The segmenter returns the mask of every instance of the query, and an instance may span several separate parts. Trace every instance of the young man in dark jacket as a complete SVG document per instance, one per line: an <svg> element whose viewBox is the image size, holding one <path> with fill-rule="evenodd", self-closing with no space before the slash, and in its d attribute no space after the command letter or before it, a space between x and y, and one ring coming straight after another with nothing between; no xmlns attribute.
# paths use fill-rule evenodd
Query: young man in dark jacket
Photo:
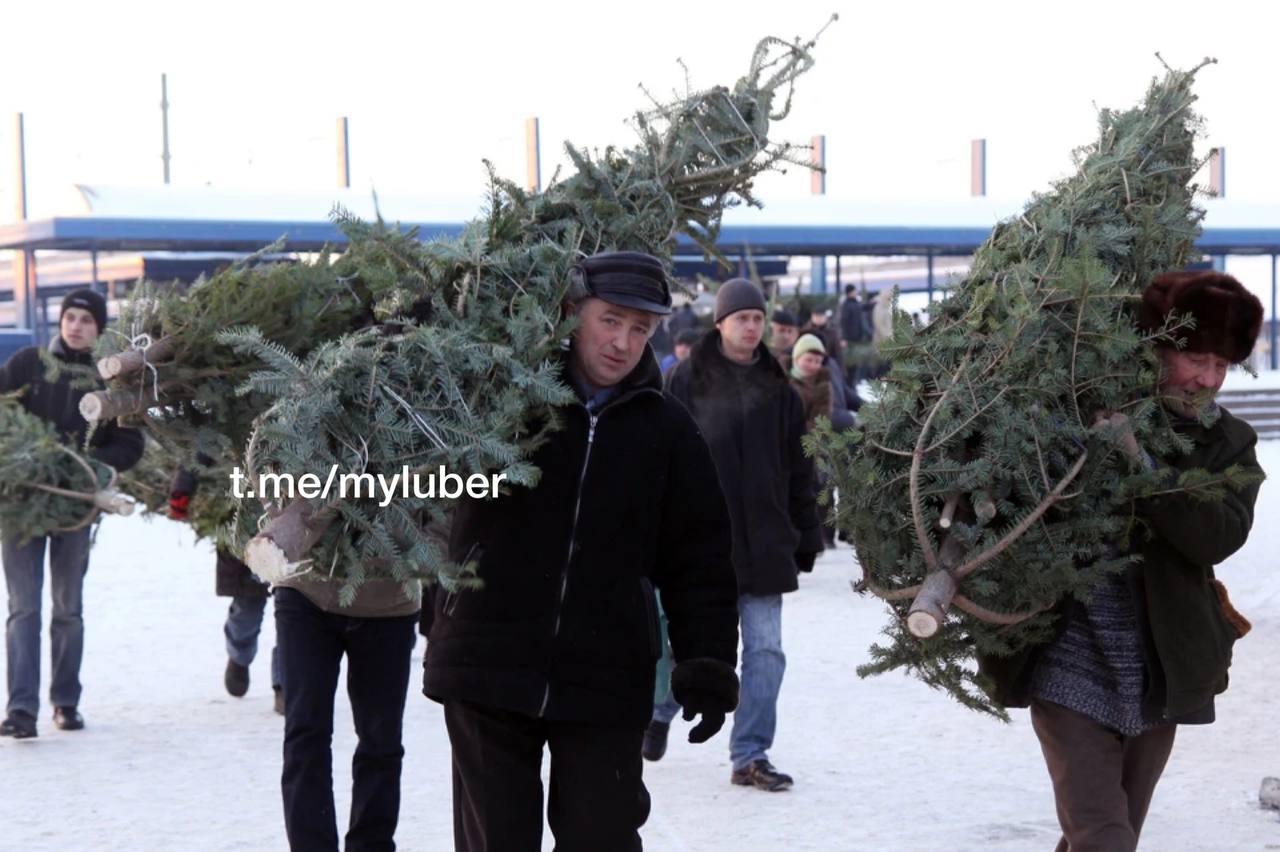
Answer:
<svg viewBox="0 0 1280 852"><path fill-rule="evenodd" d="M579 321L563 364L565 381L577 390L578 401L562 409L562 425L531 458L542 474L536 488L516 488L493 500L466 500L454 512L449 549L453 560L476 562L483 589L436 595L425 663L424 694L443 703L453 752L455 844L466 852L538 850L543 820L540 768L544 746L551 750L548 818L558 850L637 850L650 801L641 780L641 740L652 711L655 664L661 652L655 589L663 595L676 662L672 687L688 718L703 716L689 738L700 743L714 734L737 703L735 582L730 557L729 521L708 447L682 405L663 394L656 361L646 343L659 318L671 310L666 274L659 260L632 251L593 255L575 267L566 304Z"/></svg>
<svg viewBox="0 0 1280 852"><path fill-rule="evenodd" d="M733 534L733 564L736 575L743 646L741 703L735 715L730 745L733 783L771 791L785 790L794 783L791 777L774 769L767 756L775 735L777 702L786 663L781 644L782 594L798 589L797 570L811 570L816 555L824 549L816 511L812 461L805 456L800 443L806 427L803 408L784 371L762 341L766 305L761 291L743 278L725 282L717 292L715 311L716 329L708 333L670 376L667 390L685 405L707 439L729 507Z"/></svg>
<svg viewBox="0 0 1280 852"><path fill-rule="evenodd" d="M1244 544L1252 523L1257 483L1214 501L1202 501L1178 491L1138 501L1133 508L1150 530L1137 547L1142 560L1098 583L1087 602L1063 601L1054 640L1015 656L979 660L995 699L1007 707L1028 707L1051 776L1063 836L1057 850L1135 850L1152 794L1169 757L1178 724L1206 724L1215 720L1214 697L1226 689L1232 645L1249 627L1230 605L1213 569ZM1199 468L1217 474L1234 465L1262 477L1255 455L1256 435L1251 427L1210 401L1212 426L1202 425L1200 405L1220 388L1230 365L1244 361L1252 349L1262 321L1262 304L1233 278L1211 271L1170 273L1156 279L1144 294L1137 321L1145 331L1156 335L1172 314L1195 316L1195 328L1175 332L1186 339L1183 349L1163 344L1157 349L1163 368L1158 392L1174 425L1192 444L1189 453L1154 459L1138 445L1123 415L1108 416L1124 451L1135 463L1165 472L1172 490L1180 472Z"/></svg>
<svg viewBox="0 0 1280 852"><path fill-rule="evenodd" d="M90 525L79 530L35 538L23 543L7 539L0 548L8 590L9 610L6 631L9 694L6 720L0 724L0 735L21 738L36 737L39 700L41 595L46 546L50 555L52 675L49 698L54 706L54 724L62 730L79 730L85 726L78 708L81 692L79 673L83 652L82 598L92 530ZM20 401L29 412L51 423L63 436L67 445L79 449L84 443L88 425L79 412L79 402L86 391L72 386L78 377L63 370L54 381L47 381L38 349L29 346L15 353L0 369L0 393L27 388ZM62 304L59 335L49 347L53 357L65 365L92 365L91 348L107 323L106 301L97 292L83 288L67 295ZM137 430L122 428L112 423L100 423L89 445L93 457L121 472L135 465L142 455L143 439Z"/></svg>

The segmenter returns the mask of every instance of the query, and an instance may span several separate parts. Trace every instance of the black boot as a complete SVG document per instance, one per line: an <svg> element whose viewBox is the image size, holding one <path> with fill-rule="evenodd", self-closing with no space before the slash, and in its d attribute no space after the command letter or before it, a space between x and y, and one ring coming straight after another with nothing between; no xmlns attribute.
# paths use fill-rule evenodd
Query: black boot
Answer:
<svg viewBox="0 0 1280 852"><path fill-rule="evenodd" d="M667 746L670 723L652 720L646 730L643 738L642 755L644 759L656 762L664 756Z"/></svg>
<svg viewBox="0 0 1280 852"><path fill-rule="evenodd" d="M55 726L61 730L68 731L74 731L84 729L84 720L75 706L56 706L54 712L53 717Z"/></svg>
<svg viewBox="0 0 1280 852"><path fill-rule="evenodd" d="M241 697L246 694L249 686L249 667L239 665L229 658L224 676L224 684L228 693L235 697Z"/></svg>
<svg viewBox="0 0 1280 852"><path fill-rule="evenodd" d="M758 789L773 792L783 791L792 788L793 780L791 776L780 772L766 759L757 759L740 770L734 769L731 774L731 783L740 786L752 786Z"/></svg>
<svg viewBox="0 0 1280 852"><path fill-rule="evenodd" d="M0 736L8 736L17 739L35 738L37 735L36 718L30 714L20 710L15 710L8 715L4 722L0 723Z"/></svg>

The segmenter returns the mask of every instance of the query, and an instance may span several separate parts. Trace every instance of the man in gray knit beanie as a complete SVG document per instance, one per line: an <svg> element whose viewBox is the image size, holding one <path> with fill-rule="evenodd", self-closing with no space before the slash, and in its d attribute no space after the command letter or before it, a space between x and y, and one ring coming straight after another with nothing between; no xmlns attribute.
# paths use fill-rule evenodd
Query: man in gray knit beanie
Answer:
<svg viewBox="0 0 1280 852"><path fill-rule="evenodd" d="M815 497L813 464L800 447L805 425L803 406L781 366L763 343L766 303L762 291L746 279L734 279L722 284L715 297L715 329L707 333L668 377L667 391L688 408L709 446L728 502L733 538L732 557L736 576L742 641L741 690L730 739L731 783L771 792L790 789L794 778L778 770L769 759L777 724L778 700L786 664L782 646L781 619L783 595L798 589L797 571L809 571L823 548ZM645 751L653 759L660 757L677 705L670 701L659 703L646 736Z"/></svg>
<svg viewBox="0 0 1280 852"><path fill-rule="evenodd" d="M715 304L714 321L717 324L730 315L743 310L752 310L767 311L764 296L760 289L746 279L734 278L721 285L716 294Z"/></svg>

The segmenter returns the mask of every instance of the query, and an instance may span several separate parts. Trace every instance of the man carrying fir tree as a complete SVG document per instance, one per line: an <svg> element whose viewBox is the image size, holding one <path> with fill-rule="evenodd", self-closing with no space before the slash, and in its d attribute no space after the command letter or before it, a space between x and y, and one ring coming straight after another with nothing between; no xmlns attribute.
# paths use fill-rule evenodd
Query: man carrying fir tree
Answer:
<svg viewBox="0 0 1280 852"><path fill-rule="evenodd" d="M1085 603L1067 599L1058 606L1055 638L1010 657L980 658L981 669L991 680L994 700L1007 707L1028 707L1053 784L1063 836L1057 850L1122 852L1135 849L1153 791L1169 757L1178 724L1206 724L1215 720L1214 696L1225 690L1233 642L1250 628L1228 603L1224 588L1214 578L1214 568L1243 545L1251 527L1258 483L1228 493L1220 500L1199 501L1175 486L1180 472L1201 468L1215 475L1234 465L1261 480L1252 428L1212 402L1230 365L1244 362L1254 346L1263 315L1261 303L1232 277L1207 271L1160 275L1144 292L1136 320L1143 332L1157 336L1172 320L1191 315L1195 326L1172 333L1185 339L1185 347L1162 342L1157 349L1162 368L1158 391L1174 429L1192 444L1190 453L1157 459L1140 447L1124 414L1096 413L1099 427L1111 431L1131 463L1165 474L1169 493L1138 500L1134 506L1150 533L1135 546L1142 559L1100 580Z"/></svg>
<svg viewBox="0 0 1280 852"><path fill-rule="evenodd" d="M403 717L421 599L419 583L375 578L365 579L349 602L340 598L341 582L329 580L323 573L310 570L275 582L273 590L277 648L285 717L281 784L287 835L292 851L339 849L333 789L332 750L335 694L344 657L347 671L347 688L358 743L352 759L350 811L344 849L391 849L399 815Z"/></svg>
<svg viewBox="0 0 1280 852"><path fill-rule="evenodd" d="M531 457L542 475L536 487L515 487L495 500L465 499L454 511L448 555L458 563L474 563L483 588L436 595L425 663L424 694L443 703L453 754L455 844L463 852L539 850L543 820L540 769L544 747L551 751L548 822L561 852L641 849L638 827L646 820L650 802L641 778L641 741L653 707L655 664L661 652L655 591L661 591L676 663L671 686L688 719L702 715L689 740L702 743L716 732L737 703L735 582L730 556L729 520L710 453L688 412L661 389L661 376L647 340L672 305L665 270L657 259L633 251L590 256L574 267L565 307L579 320L562 365L578 399L558 409L561 425Z"/></svg>
<svg viewBox="0 0 1280 852"><path fill-rule="evenodd" d="M50 555L52 675L50 693L55 725L62 730L80 730L85 723L78 709L81 692L79 675L84 643L82 608L84 577L87 570L92 528L88 523L80 529L21 541L6 535L1 551L8 594L9 613L6 628L8 675L7 719L0 725L0 735L21 738L36 737L39 700L41 601L46 546ZM65 436L67 445L77 448L83 445L88 425L77 408L85 391L74 386L79 377L63 369L54 380L48 382L38 349L29 346L15 353L0 369L0 393L26 388L20 400L27 411L50 422ZM50 352L61 365L90 366L92 347L108 322L105 299L94 290L80 289L67 295L62 304L58 336L50 344ZM109 421L98 424L90 443L93 457L121 471L131 468L141 457L143 446L142 434Z"/></svg>

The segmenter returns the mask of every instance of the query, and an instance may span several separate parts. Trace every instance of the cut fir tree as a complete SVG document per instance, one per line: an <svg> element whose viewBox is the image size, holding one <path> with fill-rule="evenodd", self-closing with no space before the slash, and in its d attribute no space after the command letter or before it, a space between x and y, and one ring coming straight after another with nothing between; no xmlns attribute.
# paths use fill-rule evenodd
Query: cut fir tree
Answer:
<svg viewBox="0 0 1280 852"><path fill-rule="evenodd" d="M135 506L133 500L116 489L117 473L109 466L83 456L63 443L55 428L48 422L32 414L11 397L0 398L0 536L21 544L32 538L81 529L94 521L101 512L129 515Z"/></svg>
<svg viewBox="0 0 1280 852"><path fill-rule="evenodd" d="M894 613L886 645L872 648L873 661L858 671L864 675L902 667L974 709L1004 715L985 695L971 665L978 654L1008 654L1047 635L1052 607L1066 595L1084 599L1100 577L1129 563L1124 548L1134 523L1128 502L1163 486L1152 473L1131 470L1109 427L1095 427L1097 412L1126 414L1140 444L1158 456L1183 447L1158 399L1154 338L1176 342L1180 321L1149 337L1137 331L1130 312L1152 277L1188 264L1203 213L1193 205L1197 120L1191 84L1204 63L1188 72L1168 70L1135 109L1100 112L1097 140L1076 153L1078 172L1033 200L1021 215L1000 224L975 254L968 276L937 306L927 327L917 330L901 312L882 354L893 363L877 403L861 410L862 435L837 435L828 428L809 440L832 470L831 483L841 494L837 523L851 534L864 575L859 587L888 601ZM1208 500L1244 483L1234 470L1211 482L1193 473L1179 485Z"/></svg>
<svg viewBox="0 0 1280 852"><path fill-rule="evenodd" d="M575 172L533 194L491 173L488 209L457 238L420 241L417 234L336 215L349 241L340 258L314 263L239 267L206 280L189 294L170 292L137 300L137 322L128 325L133 350L108 353L100 369L114 376L108 393L86 403L86 415L132 414L165 446L237 462L250 474L327 475L330 469L373 474L436 469L442 464L459 473L502 474L512 487L532 487L538 475L526 460L548 430L558 428L557 408L571 398L558 366L562 344L573 327L559 312L574 262L602 250L641 250L666 259L682 234L712 254L724 208L736 203L754 204L753 181L762 172L805 160L800 150L769 140L772 123L788 114L793 81L811 67L810 44L766 39L756 47L747 74L733 86L692 92L635 115L639 144L627 150L566 148ZM267 579L307 570L341 581L348 598L365 577L459 579L459 566L450 566L423 526L448 512L450 501L397 497L384 507L369 500L290 497L262 504L257 496L242 502L230 548L238 554L257 533L248 562ZM286 303L279 314L250 315L257 295ZM298 310L283 293L299 293L309 307Z"/></svg>
<svg viewBox="0 0 1280 852"><path fill-rule="evenodd" d="M324 476L332 466L354 472L433 471L441 465L463 474L498 473L513 487L533 487L539 473L526 461L548 431L558 428L558 408L573 399L560 371L562 344L573 328L560 312L574 262L603 250L641 250L667 260L680 233L712 252L724 208L740 200L753 203L752 182L759 173L801 159L790 145L769 142L770 123L789 112L791 84L812 65L808 46L769 39L759 43L747 75L732 88L716 87L636 115L641 145L626 151L609 148L594 154L566 145L577 172L534 194L491 175L489 210L457 239L419 242L387 230L346 220L352 262L398 282L376 313L404 324L400 330L373 329L349 335L314 352L305 362L241 332L221 339L271 365L244 388L278 399L260 419L246 454L247 470ZM262 531L245 546L245 562L269 580L293 570L312 570L346 581L345 594L369 576L438 578L447 584L462 582L467 567L448 564L423 521L442 522L453 501L398 497L385 506L332 497L270 506Z"/></svg>

